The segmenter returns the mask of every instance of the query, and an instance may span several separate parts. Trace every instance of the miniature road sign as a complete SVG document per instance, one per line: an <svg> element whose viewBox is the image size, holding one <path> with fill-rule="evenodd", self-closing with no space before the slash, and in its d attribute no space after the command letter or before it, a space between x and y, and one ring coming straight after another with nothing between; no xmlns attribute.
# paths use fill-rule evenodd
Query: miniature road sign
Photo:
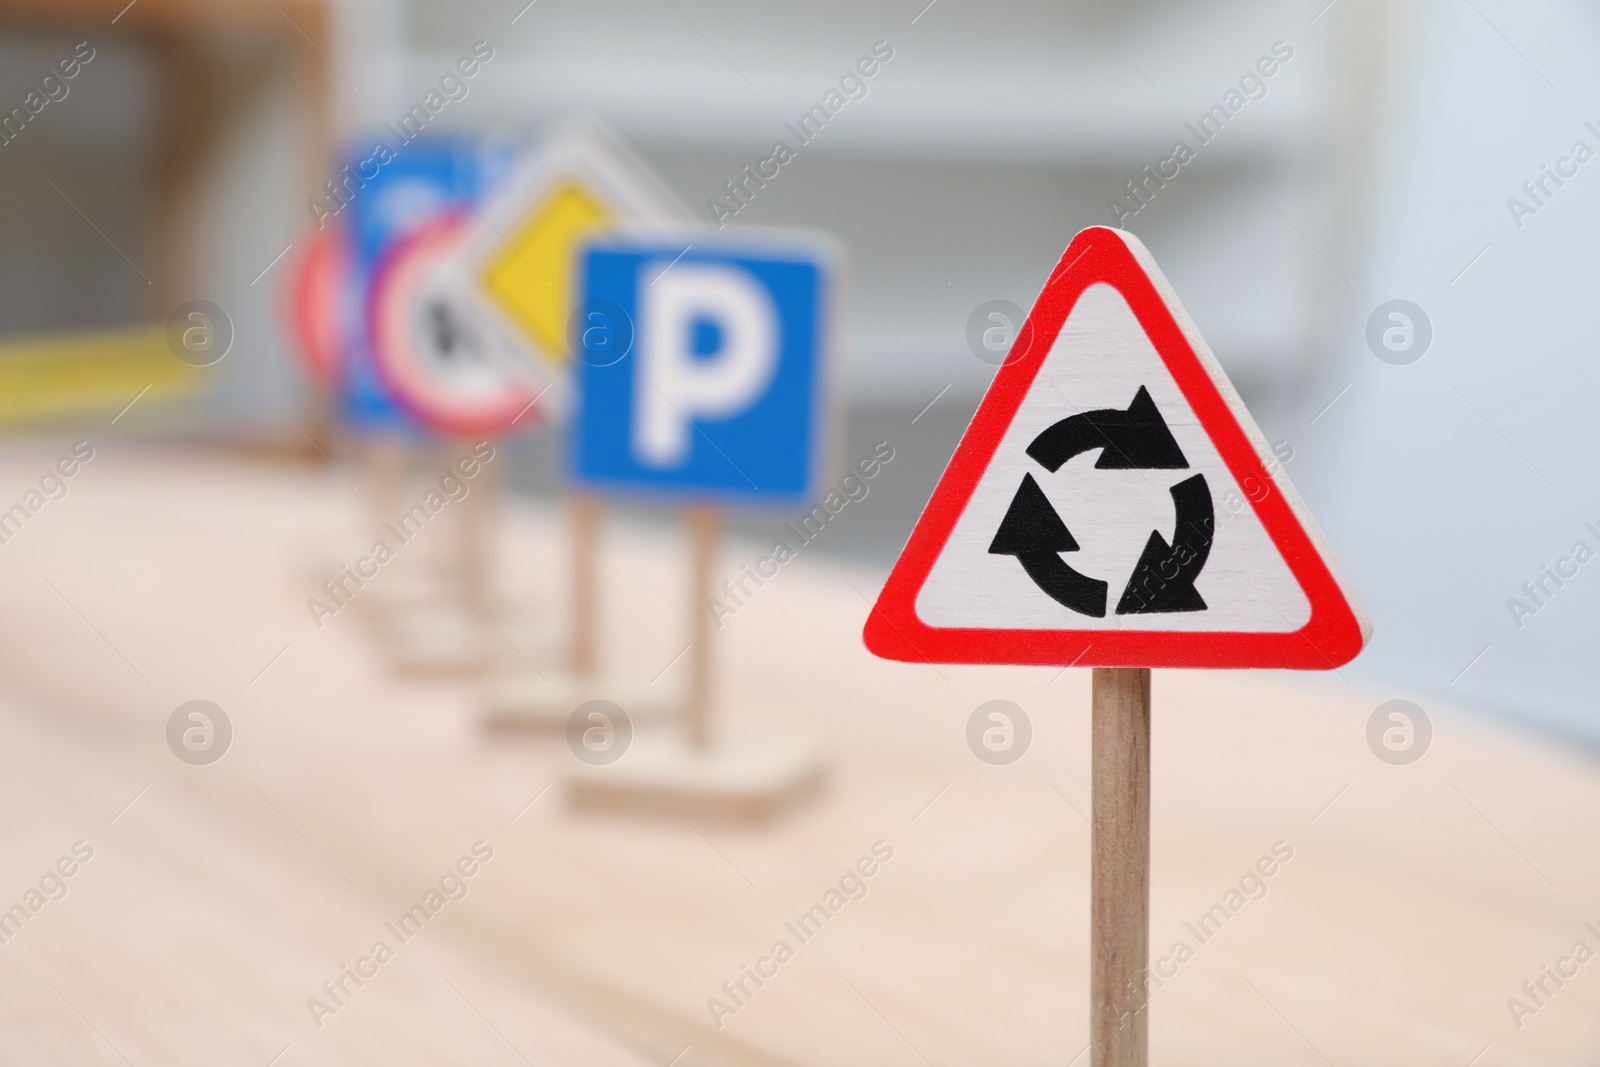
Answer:
<svg viewBox="0 0 1600 1067"><path fill-rule="evenodd" d="M509 429L537 396L541 414L559 415L565 404L569 327L578 283L575 261L582 240L620 224L674 224L687 217L687 211L653 173L599 123L584 120L559 127L535 147L521 152L488 187L482 205L458 209L454 225L441 220L389 252L373 283L371 327L375 357L403 406L431 427L470 435Z"/></svg>
<svg viewBox="0 0 1600 1067"><path fill-rule="evenodd" d="M505 433L528 418L550 381L517 353L445 291L451 279L441 266L460 242L466 228L466 217L454 212L427 223L391 248L375 270L368 310L368 330L376 366L400 403L421 423L447 436L470 437Z"/></svg>
<svg viewBox="0 0 1600 1067"><path fill-rule="evenodd" d="M570 337L577 400L569 429L572 479L587 490L637 491L689 500L693 553L688 699L684 712L685 738L636 744L625 762L578 770L571 795L577 805L629 808L654 807L664 801L677 808L740 817L763 817L808 793L822 777L821 758L811 745L746 738L734 743L713 736L711 719L714 631L707 605L713 593L713 572L724 504L795 504L808 501L820 486L831 407L829 364L835 254L827 243L805 235L722 234L699 230L615 233L590 239L582 258L583 290Z"/></svg>
<svg viewBox="0 0 1600 1067"><path fill-rule="evenodd" d="M1092 666L1091 1067L1143 1067L1147 1062L1151 666L1333 669L1357 655L1371 632L1365 609L1224 373L1141 241L1126 232L1096 226L1078 233L1051 275L995 377L868 617L863 640L876 655L904 661Z"/></svg>
<svg viewBox="0 0 1600 1067"><path fill-rule="evenodd" d="M321 385L330 386L336 384L347 341L350 261L347 236L342 226L334 225L315 233L295 264L290 283L290 323L301 353L314 380Z"/></svg>
<svg viewBox="0 0 1600 1067"><path fill-rule="evenodd" d="M378 265L395 245L431 221L463 209L492 183L503 166L503 152L455 141L414 142L369 173L373 160L358 160L351 169L360 173L365 183L355 190L341 213L348 212L351 237L354 283L362 307L368 306ZM413 423L378 369L366 329L357 330L341 370L341 403L348 421L358 430L393 432L412 428Z"/></svg>
<svg viewBox="0 0 1600 1067"><path fill-rule="evenodd" d="M699 230L675 235L621 235L597 238L583 255L584 288L574 327L579 401L571 430L572 477L586 486L753 504L802 502L820 486L829 414L829 346L834 255L827 245L806 236L731 237Z"/></svg>
<svg viewBox="0 0 1600 1067"><path fill-rule="evenodd" d="M1332 669L1355 657L1371 632L1365 610L1261 433L1143 244L1122 231L1096 227L1080 232L1063 256L994 378L865 625L865 642L878 656L909 661L1103 666Z"/></svg>
<svg viewBox="0 0 1600 1067"><path fill-rule="evenodd" d="M569 352L568 329L579 285L575 261L582 241L617 225L680 224L689 218L688 209L624 144L596 121L573 121L557 128L531 151L525 152L469 221L469 228L451 264L460 277L455 289L465 314L481 318L484 330L498 334L502 344L520 350L543 375L565 377Z"/></svg>
<svg viewBox="0 0 1600 1067"><path fill-rule="evenodd" d="M405 450L415 451L420 443L417 428L438 431L438 423L420 423L415 414L421 406L407 405L397 393L393 371L380 366L378 326L391 343L405 332L396 328L396 321L419 305L382 300L380 282L395 291L412 281L411 272L393 270L395 252L429 226L470 209L502 175L511 155L507 146L455 139L418 139L397 152L386 147L352 163L346 201L338 206L339 219L350 227L355 287L363 313L341 370L341 409L347 423L364 438L373 470L366 482L378 520L389 520L402 505L406 462L392 453L386 437L400 437ZM471 673L488 664L477 607L463 605L438 575L432 589L394 585L391 591L399 604L416 610L383 612L381 617L392 623L379 630L391 639L394 658L400 670L436 673ZM465 536L457 542L461 555L459 573L482 569L471 557L480 547ZM439 611L440 603L450 605L449 614ZM465 508L456 521L468 522ZM451 620L435 626L433 619Z"/></svg>

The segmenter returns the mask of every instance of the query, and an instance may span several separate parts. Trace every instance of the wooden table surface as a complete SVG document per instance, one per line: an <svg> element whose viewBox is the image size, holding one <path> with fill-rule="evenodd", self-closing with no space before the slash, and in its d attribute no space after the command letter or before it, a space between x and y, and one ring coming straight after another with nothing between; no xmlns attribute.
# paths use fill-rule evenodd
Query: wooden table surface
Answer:
<svg viewBox="0 0 1600 1067"><path fill-rule="evenodd" d="M304 600L377 536L362 496L339 473L108 445L0 550L1 909L17 901L80 839L95 853L0 951L0 1061L36 1064L669 1064L1063 1064L1088 1062L1088 671L905 666L873 660L858 632L882 575L804 550L717 631L719 730L820 740L829 755L830 780L814 801L767 826L577 814L566 809L561 780L576 763L561 738L494 738L481 731L474 682L398 680L373 634L374 609L450 539L448 508L342 611L316 628ZM1379 702L1409 695L1329 677L1158 672L1154 684L1152 955L1189 947L1149 1004L1153 1064L1592 1065L1600 1059L1600 960L1531 998L1522 990L1583 943L1600 952L1600 769L1592 758L1425 699L1435 737L1420 763L1390 767L1368 751L1365 724ZM603 541L603 659L613 675L680 687L688 608L682 531L610 522ZM560 511L519 504L500 523L495 642L505 670L556 672L561 651L530 622L560 622L566 549ZM195 697L216 701L233 721L232 749L209 767L183 764L165 746L167 716ZM1017 702L1033 722L1031 750L1008 767L981 763L965 745L967 717L991 698ZM421 931L403 945L386 929L480 840L495 853ZM787 929L878 844L893 855L804 943ZM382 938L396 954L318 1026L306 1002ZM718 1026L706 1004L782 939L793 953ZM21 496L64 447L0 458L0 509ZM719 568L731 578L767 546L729 542ZM1190 929L1221 903L1205 940ZM1538 1010L1512 1018L1511 996Z"/></svg>

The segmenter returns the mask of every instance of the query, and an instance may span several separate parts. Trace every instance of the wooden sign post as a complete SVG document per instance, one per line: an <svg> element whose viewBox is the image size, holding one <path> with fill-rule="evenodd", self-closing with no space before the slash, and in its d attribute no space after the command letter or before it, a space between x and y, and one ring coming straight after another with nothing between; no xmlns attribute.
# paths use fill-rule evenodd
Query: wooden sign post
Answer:
<svg viewBox="0 0 1600 1067"><path fill-rule="evenodd" d="M1097 227L1078 233L1052 273L982 401L868 618L863 639L874 654L901 661L1093 667L1093 806L1090 1035L1093 1067L1130 1067L1146 1064L1150 809L1151 667L1334 669L1359 654L1371 631L1364 608L1233 387L1142 243L1123 231ZM1152 530L1149 517L1164 512L1173 518Z"/></svg>
<svg viewBox="0 0 1600 1067"><path fill-rule="evenodd" d="M699 505L690 509L689 521L692 543L691 586L691 638L688 693L685 708L685 726L691 748L704 753L712 744L711 716L714 628L711 624L711 613L704 608L714 596L716 551L723 520L721 509L708 505Z"/></svg>
<svg viewBox="0 0 1600 1067"><path fill-rule="evenodd" d="M593 496L573 495L568 503L572 548L571 610L572 625L569 647L569 670L574 678L592 679L597 673L598 621L598 563L597 542L599 534L600 503Z"/></svg>
<svg viewBox="0 0 1600 1067"><path fill-rule="evenodd" d="M1139 990L1142 1004L1145 969L1148 959L1150 822L1151 680L1149 668L1094 668L1092 683L1091 1039L1095 1067L1133 1067L1147 1063L1147 1016L1142 1012L1125 1015L1129 990Z"/></svg>

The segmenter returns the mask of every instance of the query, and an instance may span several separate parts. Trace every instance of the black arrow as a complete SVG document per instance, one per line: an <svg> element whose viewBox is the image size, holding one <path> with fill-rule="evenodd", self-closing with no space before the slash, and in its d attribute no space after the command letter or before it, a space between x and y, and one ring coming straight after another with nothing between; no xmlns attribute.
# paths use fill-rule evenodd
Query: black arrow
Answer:
<svg viewBox="0 0 1600 1067"><path fill-rule="evenodd" d="M1060 420L1039 434L1027 448L1027 454L1051 472L1055 472L1073 456L1099 448L1103 450L1095 465L1096 469L1186 469L1189 465L1146 388L1141 385L1127 410L1103 409L1084 412Z"/></svg>
<svg viewBox="0 0 1600 1067"><path fill-rule="evenodd" d="M1118 614L1187 612L1207 610L1207 605L1194 586L1211 550L1214 534L1214 507L1205 475L1197 474L1171 487L1177 517L1173 543L1170 547L1158 531L1152 531L1142 554L1116 608Z"/></svg>
<svg viewBox="0 0 1600 1067"><path fill-rule="evenodd" d="M1106 582L1082 575L1061 560L1059 553L1079 550L1079 546L1030 473L1026 474L989 548L989 554L1015 555L1026 572L1039 588L1068 609L1094 617L1105 617L1108 587Z"/></svg>

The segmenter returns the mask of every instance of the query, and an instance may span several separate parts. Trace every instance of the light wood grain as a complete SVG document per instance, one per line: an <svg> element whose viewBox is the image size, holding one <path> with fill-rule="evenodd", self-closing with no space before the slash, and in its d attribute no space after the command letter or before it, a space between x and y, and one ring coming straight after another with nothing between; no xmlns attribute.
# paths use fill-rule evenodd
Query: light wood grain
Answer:
<svg viewBox="0 0 1600 1067"><path fill-rule="evenodd" d="M689 606L690 615L689 684L686 712L686 727L690 744L697 750L706 750L712 743L712 707L715 663L714 646L716 639L707 606L716 582L713 576L723 518L720 509L710 506L696 506L687 512L691 546Z"/></svg>
<svg viewBox="0 0 1600 1067"><path fill-rule="evenodd" d="M568 502L571 560L570 569L571 577L569 669L574 677L581 679L591 678L596 672L599 583L597 559L600 521L600 504L594 497L576 494Z"/></svg>
<svg viewBox="0 0 1600 1067"><path fill-rule="evenodd" d="M1096 1067L1145 1067L1148 1061L1148 1015L1142 1010L1149 935L1150 769L1151 677L1148 668L1095 668L1092 680L1092 817L1093 821L1091 891L1091 1063Z"/></svg>
<svg viewBox="0 0 1600 1067"><path fill-rule="evenodd" d="M480 465L472 481L465 482L468 492L455 506L457 524L455 554L455 568L461 593L473 608L492 619L500 613L488 584L488 576L494 565L491 553L490 537L496 529L501 495L501 471L503 464L492 463ZM476 442L469 439L456 442L454 450L444 452L438 457L437 468L446 471L452 470L458 457L470 454Z"/></svg>
<svg viewBox="0 0 1600 1067"><path fill-rule="evenodd" d="M97 444L97 456L0 553L0 903L10 903L78 836L96 844L96 860L0 954L3 1053L28 1064L122 1063L43 980L50 980L134 1063L265 1063L289 1042L279 1064L524 1063L444 980L447 976L531 1063L771 1064L882 1067L1085 1064L1089 1045L1091 733L1089 671L904 665L877 661L860 646L860 628L882 571L830 561L819 539L719 630L718 717L732 731L814 735L831 753L828 790L788 818L757 828L579 815L556 786L575 762L562 739L486 737L472 685L397 683L358 603L316 629L304 608L332 559L349 560L374 538L361 497L335 473ZM1600 920L1600 857L1587 843L1600 819L1600 768L1591 756L1453 709L1443 698L1340 676L1159 671L1152 714L1151 960L1186 940L1194 954L1151 994L1150 1059L1159 1064L1416 1067L1586 1067L1600 1050L1600 972L1592 962L1518 1029L1505 1002ZM606 583L600 641L608 663L649 680L687 644L686 531L616 520L600 548ZM450 904L388 970L319 1031L304 1001L480 837L497 849L464 900ZM520 604L566 605L570 555L562 509L508 501L496 587ZM719 1029L706 1006L880 839L895 856ZM235 723L233 750L210 768L179 764L161 736L171 710L196 696L219 702ZM1396 695L1419 701L1435 723L1432 750L1409 768L1380 763L1364 740L1371 710ZM1034 722L1028 754L1005 768L976 760L964 735L973 708L996 697L1017 702ZM1293 855L1203 944L1188 930L1279 842ZM63 449L0 455L0 505L17 500ZM728 538L718 581L771 547ZM567 653L560 636L521 650L552 675ZM152 788L113 824L108 820L149 782ZM450 532L436 523L406 553ZM682 660L657 685L682 685ZM388 571L359 596L381 596Z"/></svg>

